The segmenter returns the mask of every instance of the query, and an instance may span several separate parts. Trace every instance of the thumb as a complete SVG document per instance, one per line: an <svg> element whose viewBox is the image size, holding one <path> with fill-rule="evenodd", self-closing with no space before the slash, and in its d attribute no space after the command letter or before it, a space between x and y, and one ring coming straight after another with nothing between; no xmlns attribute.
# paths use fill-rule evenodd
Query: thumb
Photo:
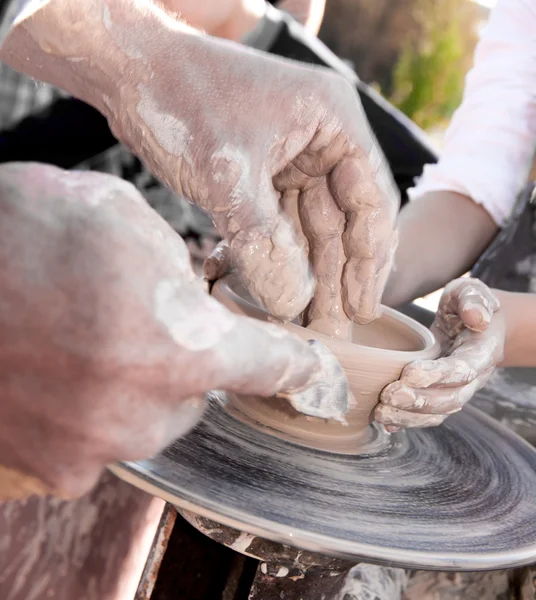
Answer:
<svg viewBox="0 0 536 600"><path fill-rule="evenodd" d="M231 269L231 251L227 241L223 240L216 246L204 263L203 268L204 276L209 282L213 282L224 276Z"/></svg>
<svg viewBox="0 0 536 600"><path fill-rule="evenodd" d="M272 175L267 165L236 161L232 157L227 160L221 159L214 163L214 177L221 183L219 190L213 189L218 204L211 207L211 215L216 226L222 236L228 240L233 264L249 293L271 314L283 320L292 320L306 308L314 293L315 282L303 243L297 236L291 221L281 210L279 198L272 183Z"/></svg>
<svg viewBox="0 0 536 600"><path fill-rule="evenodd" d="M337 359L325 346L315 341L306 342L279 326L254 320L248 317L236 316L235 325L212 351L212 356L206 358L213 366L209 389L220 389L241 394L268 397L278 395L287 398L297 411L313 416L343 420L348 408L348 384L343 370Z"/></svg>
<svg viewBox="0 0 536 600"><path fill-rule="evenodd" d="M499 301L495 294L483 283L476 279L468 278L455 281L452 289L447 291L450 295L450 301L448 303L452 312L458 314L464 326L474 332L482 332L488 329L494 313L499 309L500 305Z"/></svg>

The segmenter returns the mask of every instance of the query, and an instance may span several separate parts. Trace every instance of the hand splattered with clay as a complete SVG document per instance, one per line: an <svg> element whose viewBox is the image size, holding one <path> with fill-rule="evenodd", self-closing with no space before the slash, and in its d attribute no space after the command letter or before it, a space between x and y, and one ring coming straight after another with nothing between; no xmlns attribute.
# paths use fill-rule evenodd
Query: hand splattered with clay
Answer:
<svg viewBox="0 0 536 600"><path fill-rule="evenodd" d="M414 362L405 367L399 380L386 387L375 410L375 420L392 432L409 427L427 427L439 425L451 414L458 412L487 381L498 363L502 360L505 336L505 322L497 297L485 284L476 279L462 278L448 284L443 293L432 329L441 345L443 355L436 360Z"/></svg>
<svg viewBox="0 0 536 600"><path fill-rule="evenodd" d="M0 499L37 492L73 496L89 489L107 463L148 458L193 427L204 413L204 393L213 388L268 397L279 392L307 412L319 411L318 396L326 399L334 388L344 400L347 396L346 382L339 364L327 350L302 341L278 327L233 314L205 292L201 280L193 274L185 242L148 205L132 185L109 175L87 172L66 172L50 166L31 164L7 164L0 167L0 290L0 333L2 341L0 361Z"/></svg>
<svg viewBox="0 0 536 600"><path fill-rule="evenodd" d="M114 133L147 163L153 172L175 190L209 212L232 254L232 262L252 295L273 315L290 321L307 308L307 321L314 329L344 338L349 335L351 319L363 324L379 316L380 301L393 258L398 197L385 161L372 135L355 89L343 78L327 70L309 67L251 51L238 45L201 35L167 14L148 0L94 0L89 11L79 0L55 0L14 29L0 55L12 66L58 85L98 107L108 117Z"/></svg>
<svg viewBox="0 0 536 600"><path fill-rule="evenodd" d="M390 269L395 242L395 222L398 200L383 158L372 137L356 93L343 79L322 70L317 71L248 53L210 41L211 64L234 65L221 73L212 66L212 79L196 86L206 85L208 102L188 93L189 85L181 86L180 96L190 95L185 108L161 81L154 79L150 86L138 84L135 129L126 133L131 125L115 119L115 129L137 151L143 150L150 166L169 184L209 212L226 243L233 264L252 296L274 316L290 321L307 308L306 323L317 331L344 338L349 336L351 319L365 324L378 316L381 295Z"/></svg>

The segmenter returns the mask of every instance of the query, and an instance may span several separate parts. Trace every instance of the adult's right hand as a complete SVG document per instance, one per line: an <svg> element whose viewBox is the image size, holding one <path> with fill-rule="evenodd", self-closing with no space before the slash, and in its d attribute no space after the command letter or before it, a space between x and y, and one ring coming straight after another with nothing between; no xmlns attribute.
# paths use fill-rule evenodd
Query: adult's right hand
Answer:
<svg viewBox="0 0 536 600"><path fill-rule="evenodd" d="M324 364L318 350L275 326L234 315L207 294L192 271L185 243L148 205L132 185L109 175L85 172L73 173L38 164L7 164L0 167L0 499L44 491L70 497L85 492L94 483L103 467L113 461L147 458L193 427L204 410L204 392L214 388L264 396L310 388L314 391Z"/></svg>
<svg viewBox="0 0 536 600"><path fill-rule="evenodd" d="M301 313L312 300L307 319L314 329L344 337L350 328L349 318L364 324L379 316L380 300L391 265L395 242L395 222L398 198L384 160L374 140L354 87L341 77L323 69L316 69L262 55L221 40L196 35L145 0L129 3L101 0L91 3L91 10L77 0L52 0L16 28L6 42L1 56L16 68L49 81L94 104L108 116L114 132L138 154L161 180L208 211L223 237L228 241L233 262L252 295L274 315L289 320ZM299 238L281 207L297 214L307 242Z"/></svg>

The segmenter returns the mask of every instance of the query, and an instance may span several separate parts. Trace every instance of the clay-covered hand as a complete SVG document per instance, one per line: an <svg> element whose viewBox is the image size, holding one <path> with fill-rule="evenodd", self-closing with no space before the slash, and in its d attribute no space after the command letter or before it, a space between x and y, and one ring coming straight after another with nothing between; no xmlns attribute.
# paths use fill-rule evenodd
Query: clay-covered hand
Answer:
<svg viewBox="0 0 536 600"><path fill-rule="evenodd" d="M85 172L71 173L47 166L32 164L9 164L0 167L0 397L0 498L19 496L31 492L52 492L66 496L81 494L92 485L103 467L113 461L147 458L194 426L204 410L204 391L222 389L261 395L314 389L323 365L322 352L277 327L234 315L207 294L192 271L185 243L148 205L132 185L109 175Z"/></svg>
<svg viewBox="0 0 536 600"><path fill-rule="evenodd" d="M204 40L196 50L192 73L176 68L176 61L160 57L173 55L173 42L157 54L147 51L148 69L133 86L131 77L117 90L122 110L111 111L112 129L135 150L164 181L210 213L220 233L229 243L232 259L249 291L274 315L290 320L303 311L313 296L314 285L303 243L280 208L296 206L309 250L318 288L309 311L309 321L338 320L346 324L348 316L365 323L378 316L380 299L391 264L397 199L382 157L373 140L355 90L341 78L324 70L314 70L254 54L211 40ZM341 291L346 315L340 305Z"/></svg>
<svg viewBox="0 0 536 600"><path fill-rule="evenodd" d="M13 66L58 84L101 109L109 118L114 133L140 155L159 178L209 212L223 237L228 240L234 262L251 294L273 314L286 320L296 317L309 304L316 286L305 249L306 240L318 286L308 315L318 330L348 329L348 316L364 324L377 316L395 245L395 222L398 198L384 159L375 142L354 87L334 73L262 55L235 44L195 34L145 0L135 0L127 5L116 0L96 0L89 11L77 0L52 0L33 17L23 21L7 40L2 56ZM306 238L297 235L281 207L298 214ZM51 26L59 22L64 29L63 38ZM17 60L16 52L31 60ZM39 68L32 67L38 58Z"/></svg>
<svg viewBox="0 0 536 600"><path fill-rule="evenodd" d="M385 425L388 430L393 431L408 427L426 427L439 425L446 417L460 410L487 381L497 364L502 360L505 337L505 321L497 296L484 284L477 279L462 278L452 282L445 287L432 329L441 346L442 354L439 359L414 362L405 367L399 380L386 387L382 393L380 403L375 410L375 420Z"/></svg>

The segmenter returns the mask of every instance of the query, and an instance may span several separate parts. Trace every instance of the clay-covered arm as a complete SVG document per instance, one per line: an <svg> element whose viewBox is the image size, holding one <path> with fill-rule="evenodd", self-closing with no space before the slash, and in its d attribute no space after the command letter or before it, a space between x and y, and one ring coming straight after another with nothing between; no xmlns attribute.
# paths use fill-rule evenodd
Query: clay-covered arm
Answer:
<svg viewBox="0 0 536 600"><path fill-rule="evenodd" d="M254 29L263 17L265 10L265 0L205 0L201 2L197 0L159 0L159 4L188 24L213 36L229 39L238 42L250 31Z"/></svg>
<svg viewBox="0 0 536 600"><path fill-rule="evenodd" d="M114 92L121 84L119 77L121 73L128 78L129 71L136 70L136 61L144 60L140 50L130 47L132 38L129 29L137 31L141 39L156 46L159 35L173 31L175 42L179 47L177 53L187 63L188 44L195 32L181 21L173 19L148 0L133 0L85 3L74 0L30 0L15 21L0 50L0 59L17 70L62 88L99 109L102 113L108 116Z"/></svg>
<svg viewBox="0 0 536 600"><path fill-rule="evenodd" d="M536 367L536 294L515 293L498 290L493 291L499 299L506 323L506 332L504 352L504 356L501 366L510 367Z"/></svg>
<svg viewBox="0 0 536 600"><path fill-rule="evenodd" d="M499 228L486 210L469 198L453 192L438 192L424 195L406 205L399 215L399 243L396 251L394 265L382 301L389 306L399 306L438 289L469 270L497 233Z"/></svg>

